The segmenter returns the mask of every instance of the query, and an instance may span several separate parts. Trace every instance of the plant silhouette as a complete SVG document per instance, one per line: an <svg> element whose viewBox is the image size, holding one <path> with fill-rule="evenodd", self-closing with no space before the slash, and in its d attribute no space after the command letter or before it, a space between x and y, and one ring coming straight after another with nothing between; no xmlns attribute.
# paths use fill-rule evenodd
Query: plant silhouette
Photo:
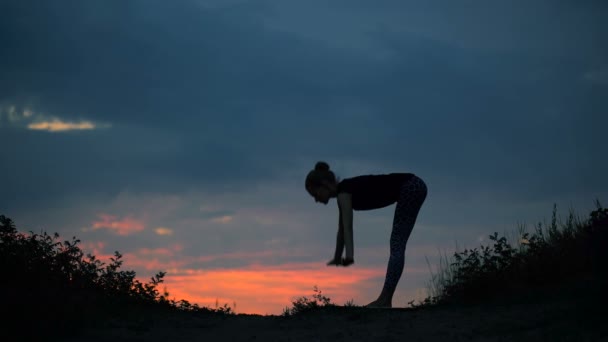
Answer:
<svg viewBox="0 0 608 342"><path fill-rule="evenodd" d="M450 261L446 256L441 260L439 272L432 274L427 298L417 304L411 301L409 305L418 306L433 304L462 303L477 303L495 299L525 298L541 294L556 284L581 281L580 279L588 279L593 283L606 283L608 260L608 211L596 200L597 209L592 211L586 220L582 220L570 212L567 221L563 223L558 221L556 205L554 205L551 223L544 226L540 223L536 226L533 234L526 232L525 226L520 226L517 246L512 246L505 236L499 237L497 232L489 236L492 245L455 252Z"/></svg>
<svg viewBox="0 0 608 342"><path fill-rule="evenodd" d="M85 255L78 245L81 241L74 237L70 240L60 241L57 233L50 235L45 232L27 234L18 231L13 221L4 215L0 215L0 267L3 276L0 288L5 296L3 307L8 316L2 324L7 326L2 332L7 333L12 329L21 336L45 336L77 333L79 329L96 324L108 317L118 318L130 315L135 310L171 310L219 314L233 314L232 309L226 305L212 309L192 304L187 301L170 299L167 291L160 292L158 288L166 273L160 271L146 283L139 281L134 271L120 270L123 263L122 255L116 251L108 264L104 264L94 256L89 254ZM20 328L25 322L36 325L36 329Z"/></svg>
<svg viewBox="0 0 608 342"><path fill-rule="evenodd" d="M110 320L138 321L131 329L142 329L141 324L154 324L146 321L152 312L160 312L162 318L168 312L192 314L232 316L235 312L226 304L213 308L201 307L184 300L170 299L168 291L158 291L167 273L159 272L146 283L139 281L134 271L120 270L123 264L122 255L117 251L106 265L92 255L84 253L77 245L81 242L74 237L70 240L61 240L58 234L19 232L10 218L0 214L0 269L2 273L0 288L4 296L3 305L5 316L1 322L1 337L17 335L23 339L44 337L47 341L54 337L75 336L85 328L102 326ZM525 226L520 226L515 244L510 243L508 238L495 232L489 236L490 245L455 252L452 258L442 257L438 273L431 272L428 297L418 303L408 302L414 308L455 304L486 303L496 300L526 299L546 292L558 285L573 280L588 286L592 284L604 289L608 282L608 210L597 201L597 209L592 211L586 219L580 219L571 212L565 222L558 220L555 205L550 224L537 224L532 233L527 232ZM315 286L312 298L300 297L291 302L292 307L283 309L283 316L314 314L322 310L338 307ZM343 306L348 310L364 310L350 301Z"/></svg>

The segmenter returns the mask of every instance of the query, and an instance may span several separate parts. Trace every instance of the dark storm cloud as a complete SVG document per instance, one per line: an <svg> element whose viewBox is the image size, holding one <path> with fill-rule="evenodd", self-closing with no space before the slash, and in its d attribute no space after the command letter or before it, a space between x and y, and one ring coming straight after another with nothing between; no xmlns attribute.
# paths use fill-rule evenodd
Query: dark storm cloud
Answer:
<svg viewBox="0 0 608 342"><path fill-rule="evenodd" d="M26 141L4 152L5 160L16 169L28 169L31 174L28 178L21 173L9 172L17 181L8 184L8 193L22 193L25 197L72 191L136 189L170 187L177 192L181 186L199 183L210 185L237 178L243 181L272 176L260 157L272 160L278 147L277 140L286 141L280 125L289 125L292 104L313 99L314 74L323 62L320 58L303 57L311 47L297 40L291 41L283 35L268 36L237 12L204 12L191 1L175 6L160 2L109 2L99 6L70 1L30 4L15 2L5 5L3 28L8 53L2 56L3 73L13 76L2 80L5 106L28 107L66 117L83 116L112 123L112 130L90 134L50 135L8 130L3 133L3 141ZM269 117L266 105L287 111ZM251 142L267 152L256 156ZM50 191L40 192L41 186L48 187ZM292 68L292 63L303 67Z"/></svg>
<svg viewBox="0 0 608 342"><path fill-rule="evenodd" d="M4 68L16 74L11 98L43 102L48 111L70 115L75 112L105 119L117 124L124 123L196 130L219 124L230 126L237 124L245 126L257 120L261 110L252 105L308 104L311 108L326 100L323 94L357 76L353 71L365 69L360 62L345 55L335 55L331 50L286 34L268 32L244 9L204 11L192 1L186 1L177 6L158 1L104 2L102 6L70 1L42 2L37 6L22 4L6 12L5 31L9 37L6 48L10 52L3 60Z"/></svg>
<svg viewBox="0 0 608 342"><path fill-rule="evenodd" d="M401 51L396 55L407 57L389 66L370 82L368 91L361 89L359 98L367 100L367 105L377 108L379 116L388 123L386 133L392 133L385 149L425 168L425 172L436 174L438 169L444 170L441 177L447 187L461 179L473 178L479 183L507 189L515 184L533 187L523 191L547 194L557 189L556 184L589 190L604 182L600 177L602 173L593 171L576 182L564 184L559 180L584 170L607 170L606 162L592 156L601 154L602 145L598 143L601 136L600 130L608 121L602 113L608 106L608 102L600 96L601 90L579 80L586 66L575 62L575 58L530 57L519 54L466 53L439 45L425 43L411 44L417 40L413 38L394 48ZM532 75L539 72L549 75L540 79Z"/></svg>
<svg viewBox="0 0 608 342"><path fill-rule="evenodd" d="M112 194L125 190L165 192L204 189L224 190L274 178L291 168L302 167L294 160L316 160L317 156L329 156L336 160L363 160L396 168L414 167L442 188L457 190L473 185L482 189L490 187L529 192L531 197L553 191L570 174L585 174L567 187L589 189L604 181L597 176L607 169L606 162L595 157L603 146L595 142L606 123L602 84L585 83L582 77L606 64L606 49L593 44L605 29L597 19L606 8L545 4L527 12L523 6L501 9L484 5L465 7L433 3L416 8L389 0L370 7L362 2L334 5L304 6L295 2L234 2L227 6L200 6L209 2L119 1L8 1L1 4L0 33L3 43L0 70L0 105L27 108L69 119L82 118L112 124L108 130L52 134L2 126L2 154L7 167L0 171L14 202L33 202L71 193ZM315 14L329 14L328 22L314 22ZM361 21L374 29L358 35Z"/></svg>

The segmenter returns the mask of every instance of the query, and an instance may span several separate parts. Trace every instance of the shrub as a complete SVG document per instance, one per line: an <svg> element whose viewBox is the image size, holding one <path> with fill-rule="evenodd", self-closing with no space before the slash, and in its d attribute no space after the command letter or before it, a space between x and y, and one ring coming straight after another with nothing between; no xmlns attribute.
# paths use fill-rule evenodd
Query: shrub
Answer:
<svg viewBox="0 0 608 342"><path fill-rule="evenodd" d="M494 244L455 252L451 259L441 257L438 274L432 274L427 298L417 304L410 302L413 307L456 302L463 303L471 303L533 291L541 290L577 277L586 276L596 279L606 279L608 263L608 209L602 208L597 200L597 210L592 211L587 220L579 220L571 211L565 223L558 222L555 204L550 225L543 227L539 222L532 235L525 231L525 226L519 229L520 237L518 247L511 246L506 237L499 237L496 232L488 237Z"/></svg>
<svg viewBox="0 0 608 342"><path fill-rule="evenodd" d="M292 301L292 308L285 307L283 311L283 316L291 316L302 313L314 311L324 307L336 306L331 302L331 298L324 296L317 286L313 286L313 291L314 293L311 298L304 296L298 298L294 301Z"/></svg>
<svg viewBox="0 0 608 342"><path fill-rule="evenodd" d="M117 250L108 264L103 263L94 256L89 254L85 255L78 245L81 241L74 237L70 240L60 241L57 233L50 235L45 232L24 234L18 231L13 221L4 215L0 215L0 267L3 277L0 288L5 297L3 308L8 315L4 322L8 328L14 329L24 323L37 326L37 329L26 328L18 332L22 336L41 334L45 336L57 334L77 332L80 328L93 324L98 320L130 312L138 308L152 308L164 310L193 311L207 313L232 314L232 309L226 306L212 309L192 304L184 300L177 301L170 299L167 291L159 292L158 287L164 280L165 272L159 272L146 283L137 280L135 271L119 270L123 263L122 256Z"/></svg>

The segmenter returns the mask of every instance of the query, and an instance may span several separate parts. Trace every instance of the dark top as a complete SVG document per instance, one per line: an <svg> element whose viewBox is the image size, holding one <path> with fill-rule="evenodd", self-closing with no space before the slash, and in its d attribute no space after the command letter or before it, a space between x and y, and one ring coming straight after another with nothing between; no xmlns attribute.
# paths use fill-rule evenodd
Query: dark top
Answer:
<svg viewBox="0 0 608 342"><path fill-rule="evenodd" d="M415 176L411 173L393 173L381 175L364 175L345 179L339 182L337 186L337 193L349 193L352 197L352 206L353 210L368 210L386 207L396 202L399 196L401 185Z"/></svg>

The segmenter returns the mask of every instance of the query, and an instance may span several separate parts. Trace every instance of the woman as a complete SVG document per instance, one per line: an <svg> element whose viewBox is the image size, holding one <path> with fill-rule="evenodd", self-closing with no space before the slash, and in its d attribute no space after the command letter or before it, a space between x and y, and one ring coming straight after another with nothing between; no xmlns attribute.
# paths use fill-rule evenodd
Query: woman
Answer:
<svg viewBox="0 0 608 342"><path fill-rule="evenodd" d="M354 264L353 222L353 210L369 210L381 208L396 203L393 225L390 241L390 255L384 285L381 293L377 299L366 306L369 307L392 307L392 298L404 268L405 250L407 241L412 231L418 214L427 194L427 187L423 180L411 173L396 173L377 175L365 175L341 180L337 179L326 162L319 161L306 177L305 187L309 194L318 202L327 204L330 198L337 198L339 213L339 224L335 254L333 259L329 261L326 265L347 266ZM346 250L344 259L342 256L344 249Z"/></svg>

